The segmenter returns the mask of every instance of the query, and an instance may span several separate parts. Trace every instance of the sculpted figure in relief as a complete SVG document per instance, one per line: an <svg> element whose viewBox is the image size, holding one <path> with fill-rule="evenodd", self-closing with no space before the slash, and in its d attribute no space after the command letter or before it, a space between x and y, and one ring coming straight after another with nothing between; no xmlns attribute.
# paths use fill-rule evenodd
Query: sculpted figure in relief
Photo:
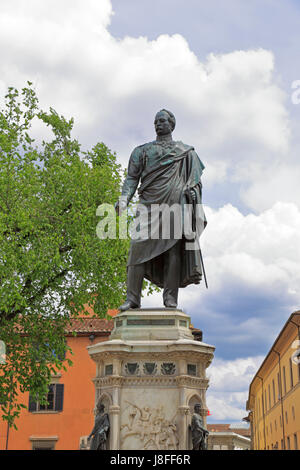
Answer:
<svg viewBox="0 0 300 470"><path fill-rule="evenodd" d="M129 436L137 436L141 442L143 450L176 450L178 447L177 429L174 421L175 417L170 421L166 419L162 407L152 408L145 406L141 408L134 404L127 402L130 406L129 413L129 419L128 424L121 426L122 436L123 443Z"/></svg>

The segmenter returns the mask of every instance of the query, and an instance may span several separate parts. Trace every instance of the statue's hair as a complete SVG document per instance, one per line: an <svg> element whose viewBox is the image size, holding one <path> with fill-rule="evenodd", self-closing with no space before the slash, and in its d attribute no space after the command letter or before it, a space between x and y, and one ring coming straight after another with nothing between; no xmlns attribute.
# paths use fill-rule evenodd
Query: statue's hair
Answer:
<svg viewBox="0 0 300 470"><path fill-rule="evenodd" d="M172 128L172 132L173 131L176 125L176 121L175 117L173 113L165 109L162 109L158 112L163 112L167 113L169 117L168 118L169 122L170 122Z"/></svg>
<svg viewBox="0 0 300 470"><path fill-rule="evenodd" d="M202 408L202 403L196 403L194 406L194 410L197 406L198 407Z"/></svg>

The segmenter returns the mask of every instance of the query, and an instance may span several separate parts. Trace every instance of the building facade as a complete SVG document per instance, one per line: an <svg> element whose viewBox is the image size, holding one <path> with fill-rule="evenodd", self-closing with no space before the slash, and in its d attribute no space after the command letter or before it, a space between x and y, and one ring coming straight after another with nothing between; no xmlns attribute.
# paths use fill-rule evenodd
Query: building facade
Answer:
<svg viewBox="0 0 300 470"><path fill-rule="evenodd" d="M16 421L17 430L12 428L8 429L7 423L0 419L0 450L76 450L89 448L86 438L90 433L94 425L95 393L94 381L96 374L96 365L89 355L87 347L103 341L107 341L114 326L113 320L107 320L96 317L92 309L86 306L87 313L80 315L72 320L66 334L66 342L74 354L68 353L66 358L71 360L73 364L52 377L47 397L48 405L42 405L34 400L30 393L21 394L19 401L28 408L21 411L20 416ZM202 341L202 331L191 327L195 340ZM114 317L118 311L109 309L108 315Z"/></svg>
<svg viewBox="0 0 300 470"><path fill-rule="evenodd" d="M6 422L0 421L0 450L38 450L42 449L53 450L79 450L81 436L89 434L94 424L95 391L93 381L96 371L95 363L91 360L87 350L87 346L107 340L113 327L113 321L84 316L86 317L73 319L66 334L66 340L74 354L67 357L72 360L73 365L53 376L47 397L49 405L41 405L33 400L29 393L25 393L20 396L20 402L29 408L21 411L20 417L16 420L17 430L8 428Z"/></svg>
<svg viewBox="0 0 300 470"><path fill-rule="evenodd" d="M252 447L255 450L298 450L300 443L300 310L291 315L278 336L266 357L250 384L247 404L248 416L251 425Z"/></svg>
<svg viewBox="0 0 300 470"><path fill-rule="evenodd" d="M209 433L207 445L208 450L250 450L251 446L251 433L250 428L237 428L230 424L208 424L207 427Z"/></svg>

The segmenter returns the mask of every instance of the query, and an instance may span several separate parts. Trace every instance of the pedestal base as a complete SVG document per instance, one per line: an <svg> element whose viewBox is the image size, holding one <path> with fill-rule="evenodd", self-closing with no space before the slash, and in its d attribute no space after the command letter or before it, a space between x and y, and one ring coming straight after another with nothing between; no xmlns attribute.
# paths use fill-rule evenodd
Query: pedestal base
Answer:
<svg viewBox="0 0 300 470"><path fill-rule="evenodd" d="M207 411L205 397L208 384L205 371L213 359L214 347L199 341L195 341L190 326L190 317L179 309L136 309L123 312L115 317L115 324L109 340L89 347L89 353L97 365L97 373L94 381L96 389L96 403L103 402L110 417L110 437L109 448L116 450L187 450L192 448L189 427L195 403L202 403L202 413L205 424Z"/></svg>

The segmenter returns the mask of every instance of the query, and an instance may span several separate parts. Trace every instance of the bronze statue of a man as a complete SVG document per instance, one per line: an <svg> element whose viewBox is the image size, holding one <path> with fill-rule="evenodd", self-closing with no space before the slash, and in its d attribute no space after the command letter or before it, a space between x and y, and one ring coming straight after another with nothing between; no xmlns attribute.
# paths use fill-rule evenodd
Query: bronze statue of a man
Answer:
<svg viewBox="0 0 300 470"><path fill-rule="evenodd" d="M192 417L191 428L193 448L193 450L207 450L207 438L208 434L209 434L207 430L204 426L202 417L200 413L201 413L201 403L197 403L194 407L194 413Z"/></svg>
<svg viewBox="0 0 300 470"><path fill-rule="evenodd" d="M107 413L104 412L105 408L102 403L98 403L96 411L96 415L95 422L93 429L88 437L88 441L93 437L90 447L90 450L106 450L106 444L110 427L109 417Z"/></svg>
<svg viewBox="0 0 300 470"><path fill-rule="evenodd" d="M157 136L155 141L136 147L131 154L129 162L127 176L123 186L121 199L116 205L116 210L119 215L124 211L135 193L138 186L139 201L138 212L143 210L144 215L143 228L143 236L132 239L129 254L127 268L127 300L119 309L124 311L130 308L140 308L143 278L148 279L156 285L163 288L163 299L165 307L177 308L178 289L193 283L199 284L202 277L202 261L198 237L206 224L205 216L202 209L202 190L201 177L204 166L193 147L172 139L172 134L176 123L174 115L169 111L163 109L156 114L154 124ZM169 231L166 237L163 225L167 220L166 214L171 217ZM188 240L194 240L194 248L190 249L185 248ZM191 208L190 217L185 217L185 209L187 205ZM180 230L176 230L176 216L182 223ZM172 209L172 213L168 212L166 208ZM160 214L161 207L165 208ZM145 237L145 227L147 233Z"/></svg>

